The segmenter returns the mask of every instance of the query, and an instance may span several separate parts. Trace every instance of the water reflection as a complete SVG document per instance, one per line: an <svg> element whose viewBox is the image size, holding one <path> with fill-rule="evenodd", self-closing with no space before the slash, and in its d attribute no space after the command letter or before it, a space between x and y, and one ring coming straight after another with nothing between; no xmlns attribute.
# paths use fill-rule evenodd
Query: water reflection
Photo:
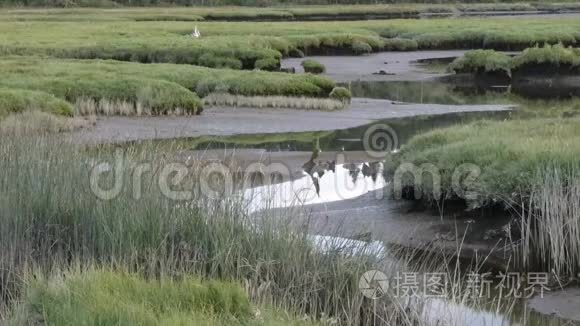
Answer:
<svg viewBox="0 0 580 326"><path fill-rule="evenodd" d="M436 80L420 81L362 81L349 83L343 86L350 87L353 96L370 98L385 99L411 103L428 103L458 105L512 103L516 100L535 99L567 99L580 96L580 78L570 77L555 79L521 79L516 83L512 85L499 81L488 79L475 80L471 77L459 76L454 75Z"/></svg>
<svg viewBox="0 0 580 326"><path fill-rule="evenodd" d="M249 201L248 208L251 213L264 209L293 207L299 205L306 205L327 203L359 197L371 191L383 189L386 184L381 172L382 163L373 163L377 168L376 173L362 174L362 166L371 164L337 164L333 170L329 169L324 170L318 169L324 173L317 172L310 174L304 172L297 178L279 183L262 185L244 190L244 197Z"/></svg>
<svg viewBox="0 0 580 326"><path fill-rule="evenodd" d="M459 76L452 76L435 80L421 81L363 82L365 81L353 82L345 86L350 87L353 96L380 99L387 99L396 101L428 104L467 105L490 104L512 104L517 106L510 116L514 118L541 117L561 117L565 118L580 115L580 78L567 77L554 80L547 79L521 80L513 85L502 84L489 80L475 80L471 77Z"/></svg>

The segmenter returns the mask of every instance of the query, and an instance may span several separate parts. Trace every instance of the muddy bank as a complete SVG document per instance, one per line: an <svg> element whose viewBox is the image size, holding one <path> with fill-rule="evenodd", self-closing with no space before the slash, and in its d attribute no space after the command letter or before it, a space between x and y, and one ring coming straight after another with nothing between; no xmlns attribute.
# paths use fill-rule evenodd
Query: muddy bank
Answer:
<svg viewBox="0 0 580 326"><path fill-rule="evenodd" d="M304 71L300 64L304 59L313 59L325 65L327 71L324 75L333 79L338 82L360 81L414 81L431 79L447 75L446 73L440 73L427 71L418 66L416 62L429 59L457 58L465 54L466 50L452 50L448 51L420 51L398 52L383 52L371 54L363 56L311 56L304 58L290 58L282 60L282 68L293 68L298 72ZM380 74L381 69L385 74Z"/></svg>
<svg viewBox="0 0 580 326"><path fill-rule="evenodd" d="M288 109L259 109L223 107L206 109L202 116L182 117L105 117L99 118L94 128L77 131L69 134L71 141L83 143L105 143L159 139L188 138L209 135L224 136L233 135L269 133L282 133L331 130L343 129L365 125L377 120L425 115L433 115L460 112L508 111L511 107L506 105L446 105L424 104L408 104L382 100L354 98L350 107L340 111L329 112Z"/></svg>
<svg viewBox="0 0 580 326"><path fill-rule="evenodd" d="M505 251L506 239L501 234L503 228L508 224L510 219L507 214L501 214L492 219L485 216L486 212L478 211L467 212L460 209L446 208L444 214L429 209L425 209L410 201L392 201L386 188L370 191L359 197L338 201L288 208L279 208L274 211L274 216L291 216L294 223L301 227L307 224L309 233L314 234L337 236L358 240L363 235L366 240L379 241L389 245L393 245L416 249L427 248L453 255L459 253L460 258L485 260L489 267L498 270L504 269L507 261L504 256L509 253ZM366 186L371 188L371 182Z"/></svg>
<svg viewBox="0 0 580 326"><path fill-rule="evenodd" d="M566 319L580 322L580 288L567 288L563 290L551 292L544 292L543 297L539 296L535 297L528 302L530 308L544 315L551 315ZM569 323L569 325L574 325L576 324Z"/></svg>

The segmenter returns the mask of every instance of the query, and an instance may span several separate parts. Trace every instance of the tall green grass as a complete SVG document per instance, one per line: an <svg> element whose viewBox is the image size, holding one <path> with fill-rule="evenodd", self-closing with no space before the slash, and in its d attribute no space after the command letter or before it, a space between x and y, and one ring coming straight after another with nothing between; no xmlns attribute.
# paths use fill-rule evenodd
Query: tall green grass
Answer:
<svg viewBox="0 0 580 326"><path fill-rule="evenodd" d="M350 323L362 323L370 316L367 304L358 291L358 277L378 261L375 257L357 256L346 248L326 253L318 251L304 233L291 229L283 216L262 215L249 218L238 198L211 200L198 195L189 200L173 201L162 195L157 185L163 166L174 162L171 151L164 153L143 147L126 148L122 175L117 175L125 186L119 195L111 200L101 200L91 191L90 172L98 162L113 162L114 153L106 148L88 151L58 142L51 138L26 138L6 137L0 144L0 218L3 226L0 231L0 296L5 304L21 298L23 286L22 278L31 268L47 275L72 265L105 267L133 272L149 277L195 275L204 278L235 280L243 283L253 302L270 305L318 318L324 313ZM197 189L200 166L192 168L187 178L171 189ZM135 178L131 172L137 162L152 162L151 171ZM113 187L110 173L101 183L102 187ZM142 179L142 189L132 187L135 179Z"/></svg>
<svg viewBox="0 0 580 326"><path fill-rule="evenodd" d="M465 275L458 267L458 260L452 256L433 255L428 251L401 251L377 253L359 242L339 240L327 242L324 251L312 242L305 226L297 225L293 216L266 211L250 216L237 196L224 196L214 199L201 197L198 186L202 163L193 161L185 180L171 184L171 190L194 189L193 199L171 200L162 195L158 186L163 167L174 162L176 144L165 144L163 149L148 144L127 146L122 150L123 160L114 174L125 187L111 200L97 198L91 189L89 176L92 169L105 169L99 162L109 162L116 167L114 147L80 148L48 138L25 138L9 137L0 142L0 248L0 304L0 321L9 316L23 322L38 321L40 311L45 321L82 323L96 320L104 325L178 323L205 322L209 325L230 324L246 320L244 324L285 325L294 321L291 316L305 316L305 324L372 324L376 319L395 325L425 325L422 302L410 303L391 289L381 301L366 300L359 291L359 277L370 269L378 269L392 276L401 271L442 272L453 282L451 300L469 304L463 287ZM264 314L262 307L273 307L274 311L287 311L288 318L261 318L247 312L247 299ZM105 190L114 187L113 173L107 173L99 183ZM140 174L136 165L151 162L151 170ZM221 281L241 284L246 295L241 295L239 287ZM142 187L134 187L139 179ZM427 250L441 251L436 247Z"/></svg>
<svg viewBox="0 0 580 326"><path fill-rule="evenodd" d="M279 311L266 306L255 306L251 303L241 284L226 281L202 280L193 276L188 276L178 279L163 277L159 279L149 279L136 274L120 271L115 272L106 269L91 268L84 270L75 269L63 271L49 276L37 273L27 276L26 293L7 321L8 325L28 325L41 321L45 324L54 325L101 325L105 326L134 325L205 325L209 326L228 325L325 325L311 319L298 318L286 311Z"/></svg>
<svg viewBox="0 0 580 326"><path fill-rule="evenodd" d="M569 171L554 167L547 167L537 171L537 178L532 190L526 213L521 217L520 222L513 225L521 234L521 238L516 246L517 262L522 269L533 271L545 271L553 274L559 283L558 285L564 285L571 279L575 279L580 271L580 201L580 180L575 170Z"/></svg>

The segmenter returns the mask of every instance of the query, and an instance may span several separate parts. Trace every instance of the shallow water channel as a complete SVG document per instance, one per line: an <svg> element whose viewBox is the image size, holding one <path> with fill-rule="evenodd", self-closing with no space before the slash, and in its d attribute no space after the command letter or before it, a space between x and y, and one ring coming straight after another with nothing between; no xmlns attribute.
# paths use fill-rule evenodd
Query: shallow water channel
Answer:
<svg viewBox="0 0 580 326"><path fill-rule="evenodd" d="M549 105L569 104L577 94L573 92L561 93L557 87L536 92L532 89L518 90L506 85L488 83L482 84L468 83L458 79L446 81L431 79L422 81L345 81L344 86L349 87L355 97L381 99L410 103L468 105L493 104L512 104L520 106L513 111L458 113L384 120L355 128L316 132L248 135L192 139L192 148L183 155L212 160L222 160L242 168L256 162L268 165L282 164L285 172L273 183L258 178L242 190L248 201L248 210L257 215L264 212L286 212L296 218L297 224L307 220L312 239L322 251L329 250L329 244L346 243L355 247L370 248L376 253L388 252L392 245L407 247L419 246L436 238L453 247L458 238L447 239L450 233L465 234L468 240L466 256L473 255L478 249L490 245L484 239L486 230L499 228L506 223L506 216L476 216L448 209L437 211L415 209L410 203L393 201L385 190L387 185L382 172L382 159L369 154L367 140L369 130L378 124L389 126L387 142L388 151L396 151L415 135L434 129L485 119L519 119L543 114L536 110ZM422 316L433 325L574 325L572 321L559 318L554 314L543 315L528 309L525 300L517 300L509 307L498 303L498 297L493 296L475 308L471 305L440 298L426 300ZM576 108L572 108L555 114L577 115Z"/></svg>

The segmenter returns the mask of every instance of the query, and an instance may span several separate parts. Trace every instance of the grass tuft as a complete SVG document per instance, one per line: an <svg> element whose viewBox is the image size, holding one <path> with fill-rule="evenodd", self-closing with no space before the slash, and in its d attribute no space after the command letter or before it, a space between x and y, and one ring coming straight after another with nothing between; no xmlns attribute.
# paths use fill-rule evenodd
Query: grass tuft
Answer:
<svg viewBox="0 0 580 326"><path fill-rule="evenodd" d="M350 103L352 97L351 93L347 88L343 87L335 87L332 91L329 96L330 98L338 100L344 103Z"/></svg>
<svg viewBox="0 0 580 326"><path fill-rule="evenodd" d="M311 59L307 59L307 60L302 61L301 65L306 73L320 74L325 72L326 70L325 66L321 63L317 61Z"/></svg>
<svg viewBox="0 0 580 326"><path fill-rule="evenodd" d="M38 111L65 116L72 116L74 111L72 106L65 101L57 98L48 93L36 91L32 91L21 89L0 89L0 119L4 118L10 114L21 113L28 111Z"/></svg>
<svg viewBox="0 0 580 326"><path fill-rule="evenodd" d="M468 73L481 74L486 73L503 74L511 77L512 62L511 57L503 53L496 52L493 50L474 50L465 53L464 56L455 59L449 66L449 70L459 73Z"/></svg>
<svg viewBox="0 0 580 326"><path fill-rule="evenodd" d="M561 285L571 279L576 278L580 270L580 223L580 180L577 171L566 171L554 166L538 170L536 181L533 186L527 212L521 219L521 223L515 225L521 234L521 239L516 251L518 255L518 260L522 269L534 272L543 271L552 273L558 278Z"/></svg>

